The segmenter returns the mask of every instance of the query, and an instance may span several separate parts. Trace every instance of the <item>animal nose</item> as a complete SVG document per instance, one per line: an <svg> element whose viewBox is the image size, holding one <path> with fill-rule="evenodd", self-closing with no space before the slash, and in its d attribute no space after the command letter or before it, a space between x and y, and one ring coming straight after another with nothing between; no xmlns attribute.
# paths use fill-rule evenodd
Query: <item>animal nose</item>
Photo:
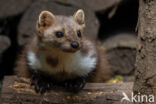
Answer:
<svg viewBox="0 0 156 104"><path fill-rule="evenodd" d="M79 43L77 42L72 42L71 45L73 48L78 48L79 47Z"/></svg>

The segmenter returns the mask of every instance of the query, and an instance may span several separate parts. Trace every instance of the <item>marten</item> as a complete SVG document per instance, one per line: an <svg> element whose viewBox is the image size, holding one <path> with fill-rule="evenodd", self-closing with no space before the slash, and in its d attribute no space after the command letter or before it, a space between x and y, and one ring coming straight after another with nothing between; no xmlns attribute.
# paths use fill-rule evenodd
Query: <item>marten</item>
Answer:
<svg viewBox="0 0 156 104"><path fill-rule="evenodd" d="M37 29L38 33L28 42L24 50L17 60L17 64L15 68L15 74L20 77L27 77L31 79L31 85L34 85L35 91L41 93L48 91L52 86L56 85L60 85L72 91L79 91L84 87L86 82L103 82L111 78L112 74L107 60L103 53L100 49L96 44L97 43L90 40L84 36L85 20L85 15L83 10L79 9L73 16L67 16L55 15L49 11L43 11L41 12L37 21Z"/></svg>

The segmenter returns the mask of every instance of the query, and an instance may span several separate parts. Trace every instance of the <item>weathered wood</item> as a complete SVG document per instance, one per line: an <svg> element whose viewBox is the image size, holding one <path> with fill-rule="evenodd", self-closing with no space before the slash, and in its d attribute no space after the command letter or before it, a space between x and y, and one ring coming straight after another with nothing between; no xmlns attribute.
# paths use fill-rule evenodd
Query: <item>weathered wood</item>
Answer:
<svg viewBox="0 0 156 104"><path fill-rule="evenodd" d="M80 104L111 104L131 104L128 102L122 102L120 101L122 97L123 97L122 92L124 92L129 95L132 89L133 83L118 83L114 84L106 83L87 83L87 84L83 90L78 93L74 93L68 92L59 88L54 88L54 90L50 92L43 95L36 94L33 89L34 88L29 85L29 80L24 78L18 78L15 76L8 76L4 78L2 91L1 95L3 102L2 104L74 104L72 103Z"/></svg>

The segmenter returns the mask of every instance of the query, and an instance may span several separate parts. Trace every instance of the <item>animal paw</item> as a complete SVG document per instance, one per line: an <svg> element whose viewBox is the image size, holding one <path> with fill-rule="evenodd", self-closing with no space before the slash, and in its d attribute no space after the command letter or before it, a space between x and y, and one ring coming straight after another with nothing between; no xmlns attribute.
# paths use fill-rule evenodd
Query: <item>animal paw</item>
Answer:
<svg viewBox="0 0 156 104"><path fill-rule="evenodd" d="M30 83L33 87L34 86L35 91L38 93L43 94L51 89L52 85L52 82L48 81L47 80L43 78L35 77L33 76L31 79Z"/></svg>
<svg viewBox="0 0 156 104"><path fill-rule="evenodd" d="M73 80L69 80L65 81L64 86L67 90L75 92L79 92L82 88L83 89L86 83L85 79L83 78L77 78Z"/></svg>

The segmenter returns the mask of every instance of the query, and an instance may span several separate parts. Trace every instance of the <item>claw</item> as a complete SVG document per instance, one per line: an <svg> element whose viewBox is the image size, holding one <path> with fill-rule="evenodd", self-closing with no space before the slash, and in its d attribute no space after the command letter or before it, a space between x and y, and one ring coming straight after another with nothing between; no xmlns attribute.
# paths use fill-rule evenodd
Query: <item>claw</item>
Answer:
<svg viewBox="0 0 156 104"><path fill-rule="evenodd" d="M75 92L77 92L84 88L84 87L86 83L84 78L76 78L78 79L66 81L64 84L64 87L69 90Z"/></svg>
<svg viewBox="0 0 156 104"><path fill-rule="evenodd" d="M43 78L41 77L37 77L37 75L35 79L34 76L33 76L30 81L30 85L34 86L34 91L35 89L36 93L44 94L46 92L50 90L53 84L52 85L52 81L47 80L45 77L45 80L43 76Z"/></svg>
<svg viewBox="0 0 156 104"><path fill-rule="evenodd" d="M38 85L35 85L35 90L38 94L39 93L40 89Z"/></svg>

